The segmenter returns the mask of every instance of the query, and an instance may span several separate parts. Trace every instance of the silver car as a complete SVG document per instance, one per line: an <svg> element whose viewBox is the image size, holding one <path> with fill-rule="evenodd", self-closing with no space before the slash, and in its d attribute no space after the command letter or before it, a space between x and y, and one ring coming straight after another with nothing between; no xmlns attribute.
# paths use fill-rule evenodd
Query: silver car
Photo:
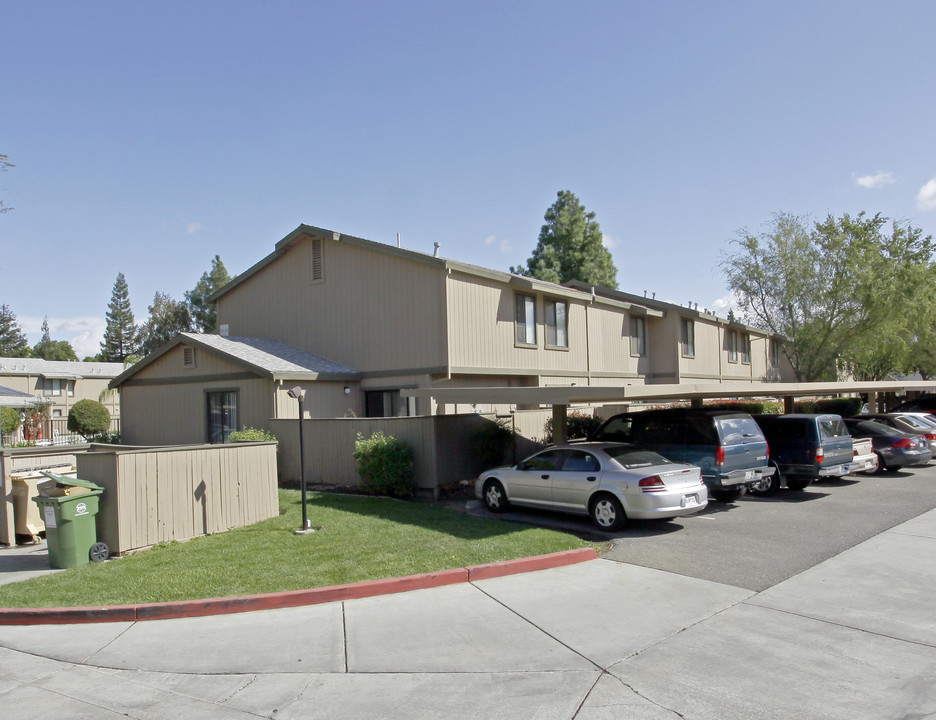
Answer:
<svg viewBox="0 0 936 720"><path fill-rule="evenodd" d="M708 495L699 467L672 462L654 452L623 443L605 442L587 442L552 447L533 455L515 466L486 471L475 482L475 494L491 512L503 512L511 504L589 515L601 530L618 531L630 519L672 518L696 513L707 507Z"/></svg>

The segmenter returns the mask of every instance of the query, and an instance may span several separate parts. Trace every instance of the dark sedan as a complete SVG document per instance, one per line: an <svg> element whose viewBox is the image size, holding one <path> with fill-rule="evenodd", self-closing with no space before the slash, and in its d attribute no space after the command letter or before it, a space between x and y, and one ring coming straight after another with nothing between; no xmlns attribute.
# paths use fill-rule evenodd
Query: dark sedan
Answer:
<svg viewBox="0 0 936 720"><path fill-rule="evenodd" d="M873 448L879 459L878 472L926 463L931 459L932 455L925 438L919 435L910 434L876 421L859 418L845 418L844 421L851 435L856 438L868 438L872 440Z"/></svg>

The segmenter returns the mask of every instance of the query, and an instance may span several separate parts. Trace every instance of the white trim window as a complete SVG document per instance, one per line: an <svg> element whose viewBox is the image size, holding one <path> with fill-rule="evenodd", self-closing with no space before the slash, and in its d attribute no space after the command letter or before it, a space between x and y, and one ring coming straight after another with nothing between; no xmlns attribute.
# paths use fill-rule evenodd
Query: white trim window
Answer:
<svg viewBox="0 0 936 720"><path fill-rule="evenodd" d="M740 340L741 346L740 344L741 360L742 364L751 364L751 345L750 334L745 333L741 335Z"/></svg>
<svg viewBox="0 0 936 720"><path fill-rule="evenodd" d="M515 308L516 343L520 345L536 345L537 341L536 332L536 299L534 296L518 294L515 299L516 303Z"/></svg>
<svg viewBox="0 0 936 720"><path fill-rule="evenodd" d="M638 316L630 316L630 355L637 357L642 357L646 356L647 349L646 322L644 317Z"/></svg>
<svg viewBox="0 0 936 720"><path fill-rule="evenodd" d="M544 303L545 307L546 341L546 346L558 348L568 348L568 303L560 300L546 299Z"/></svg>

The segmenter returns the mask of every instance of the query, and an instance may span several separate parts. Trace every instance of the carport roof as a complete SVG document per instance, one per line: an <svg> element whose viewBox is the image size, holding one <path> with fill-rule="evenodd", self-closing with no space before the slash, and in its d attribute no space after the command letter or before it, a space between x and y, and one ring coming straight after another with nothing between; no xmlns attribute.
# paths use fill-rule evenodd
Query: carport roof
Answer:
<svg viewBox="0 0 936 720"><path fill-rule="evenodd" d="M886 382L775 383L771 382L739 383L680 384L595 386L497 387L435 388L402 390L402 395L425 398L431 397L441 404L473 404L562 405L577 403L620 403L654 401L689 401L695 399L758 397L802 397L834 395L848 393L862 393L901 392L909 390L936 391L936 381L910 381Z"/></svg>

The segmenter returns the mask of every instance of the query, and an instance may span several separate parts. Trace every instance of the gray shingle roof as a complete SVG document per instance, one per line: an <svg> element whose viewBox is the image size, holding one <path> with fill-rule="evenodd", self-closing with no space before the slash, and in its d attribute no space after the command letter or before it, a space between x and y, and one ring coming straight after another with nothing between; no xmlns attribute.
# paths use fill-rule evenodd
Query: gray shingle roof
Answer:
<svg viewBox="0 0 936 720"><path fill-rule="evenodd" d="M329 360L274 339L254 337L225 337L209 334L183 333L179 336L186 339L194 345L206 347L275 376L299 374L338 375L346 376L359 374L357 370Z"/></svg>
<svg viewBox="0 0 936 720"><path fill-rule="evenodd" d="M123 363L101 362L49 361L41 359L0 357L0 375L41 375L52 377L84 378L89 377L114 378L125 370Z"/></svg>

